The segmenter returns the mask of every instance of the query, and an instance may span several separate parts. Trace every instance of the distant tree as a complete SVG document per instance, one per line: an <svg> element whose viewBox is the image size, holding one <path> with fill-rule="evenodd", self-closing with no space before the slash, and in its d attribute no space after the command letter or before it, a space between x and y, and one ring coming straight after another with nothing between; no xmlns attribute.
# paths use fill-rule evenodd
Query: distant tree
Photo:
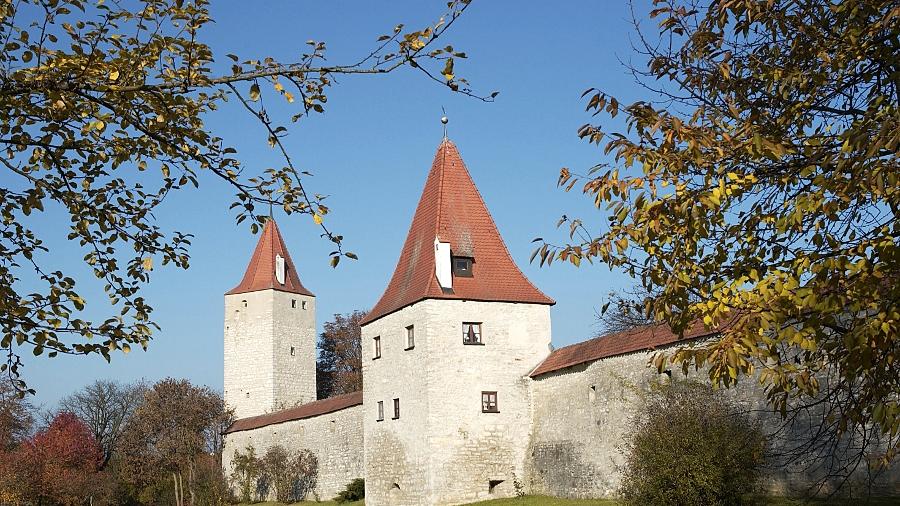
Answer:
<svg viewBox="0 0 900 506"><path fill-rule="evenodd" d="M620 291L613 291L609 293L607 301L596 316L601 328L596 336L621 332L654 323L654 319L646 313L651 301L652 296L645 291L640 286Z"/></svg>
<svg viewBox="0 0 900 506"><path fill-rule="evenodd" d="M76 506L85 504L96 488L96 479L103 456L101 447L94 438L86 424L72 413L63 412L56 415L48 427L27 440L18 448L13 457L17 462L17 471L24 486L24 497L36 504L45 503Z"/></svg>
<svg viewBox="0 0 900 506"><path fill-rule="evenodd" d="M324 328L318 339L317 380L317 397L321 399L338 395L362 390L361 320L366 315L366 311L356 310L351 313L345 314L335 314L332 320L324 324Z"/></svg>
<svg viewBox="0 0 900 506"><path fill-rule="evenodd" d="M60 409L76 414L89 428L102 448L104 456L101 468L106 466L109 461L130 417L141 403L148 386L142 383L125 385L115 381L99 380L74 393L67 396L60 401Z"/></svg>
<svg viewBox="0 0 900 506"><path fill-rule="evenodd" d="M221 463L221 431L234 417L226 408L222 396L206 387L195 386L186 380L165 379L159 382L147 391L142 402L131 417L119 442L116 459L126 480L139 489L144 500L151 502L159 491L168 489L173 493L176 504L196 504L200 478L199 467L211 457Z"/></svg>
<svg viewBox="0 0 900 506"><path fill-rule="evenodd" d="M288 214L306 214L335 246L330 262L354 255L341 249L341 236L326 228L324 197L305 185L307 172L295 164L282 140L289 130L283 125L325 110L328 89L341 75L386 75L406 66L455 92L475 96L453 66L466 56L445 43L444 35L469 5L469 0L451 0L445 15L416 31L399 25L349 62L327 62L325 42L310 41L303 45L296 33L285 33L283 41L297 58L282 63L270 57L244 59L209 46L205 28L212 24L208 0L149 0L141 2L85 2L81 0L5 0L0 2L0 163L4 169L0 197L0 348L6 358L0 369L12 374L18 389L27 389L20 375L22 349L34 354L98 354L109 360L114 352L147 346L155 329L150 302L140 295L156 264L188 268L191 235L157 222L158 208L174 192L199 185L203 177L220 180L236 194L232 205L238 224L247 219L254 234L262 218L257 211L274 203ZM226 139L210 127L207 118L231 98L256 126L260 140L278 151L283 163L269 170L249 170ZM83 261L104 286L108 300L86 300L82 281L61 270L46 249L60 235L83 249ZM35 216L47 208L63 212L56 226L38 227ZM91 313L100 319L87 318L84 307L99 304ZM280 108L279 103L297 108L295 115Z"/></svg>
<svg viewBox="0 0 900 506"><path fill-rule="evenodd" d="M581 127L579 136L602 147L602 160L580 175L564 167L558 182L566 191L576 188L607 214L603 225L565 216L560 224L569 230L569 245L542 244L534 253L543 264L557 260L584 266L588 261L623 270L655 295L647 313L679 332L698 319L724 332L705 343L658 352L654 362L658 369L703 367L717 385L733 386L742 378L754 377L764 385L770 404L784 415L804 406L825 406L815 433L832 440L859 436L861 441L880 441L879 462L886 465L900 453L900 248L900 82L897 77L900 66L900 11L895 0L817 0L723 1L653 0L654 29L642 30L635 19L637 54L647 65L630 68L647 93L646 99L626 105L602 90L586 90L586 110L608 119ZM855 463L869 462L872 456L860 454Z"/></svg>
<svg viewBox="0 0 900 506"><path fill-rule="evenodd" d="M0 380L0 452L14 449L30 432L34 419L34 408L8 381Z"/></svg>

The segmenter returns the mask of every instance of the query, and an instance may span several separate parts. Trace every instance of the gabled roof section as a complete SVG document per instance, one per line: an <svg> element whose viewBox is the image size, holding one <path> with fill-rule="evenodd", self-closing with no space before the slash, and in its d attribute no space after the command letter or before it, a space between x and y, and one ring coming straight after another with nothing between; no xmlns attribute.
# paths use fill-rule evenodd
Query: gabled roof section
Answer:
<svg viewBox="0 0 900 506"><path fill-rule="evenodd" d="M227 292L226 295L245 293L268 289L311 296L314 295L301 284L294 264L288 252L275 220L270 217L266 222L243 278L239 285ZM285 267L284 283L280 283L276 277L276 259L279 256L284 259Z"/></svg>
<svg viewBox="0 0 900 506"><path fill-rule="evenodd" d="M366 324L418 301L430 298L531 303L551 305L555 303L532 284L514 263L486 206L467 170L455 145L445 138L439 146L394 273L382 297L361 323ZM473 277L454 277L452 292L444 291L437 281L434 248L435 237L441 242L449 242L452 255L474 258Z"/></svg>
<svg viewBox="0 0 900 506"><path fill-rule="evenodd" d="M652 351L682 342L714 336L724 330L730 323L711 330L700 320L695 320L684 332L681 336L672 331L670 327L664 324L652 324L598 337L555 350L534 369L529 376L534 377L577 365L615 356L644 351Z"/></svg>
<svg viewBox="0 0 900 506"><path fill-rule="evenodd" d="M270 425L319 416L363 404L363 398L362 391L358 391L315 401L295 407L262 415L235 420L223 433L230 433L254 429Z"/></svg>

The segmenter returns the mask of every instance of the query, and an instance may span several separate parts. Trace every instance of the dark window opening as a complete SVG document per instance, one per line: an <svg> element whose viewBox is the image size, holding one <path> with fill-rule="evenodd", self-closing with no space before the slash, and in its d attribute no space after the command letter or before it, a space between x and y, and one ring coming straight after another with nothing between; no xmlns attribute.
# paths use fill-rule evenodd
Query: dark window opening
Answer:
<svg viewBox="0 0 900 506"><path fill-rule="evenodd" d="M497 391L482 391L482 411L486 413L495 413L499 412L498 408L497 399Z"/></svg>
<svg viewBox="0 0 900 506"><path fill-rule="evenodd" d="M373 360L381 357L381 340L380 336L377 336L373 338L374 351L373 349Z"/></svg>
<svg viewBox="0 0 900 506"><path fill-rule="evenodd" d="M307 309L307 301L302 301L301 303L303 311Z"/></svg>
<svg viewBox="0 0 900 506"><path fill-rule="evenodd" d="M295 356L295 347L291 346L290 349L290 354L291 356Z"/></svg>
<svg viewBox="0 0 900 506"><path fill-rule="evenodd" d="M378 401L377 404L377 416L376 421L383 421L384 419L384 412L383 401Z"/></svg>
<svg viewBox="0 0 900 506"><path fill-rule="evenodd" d="M393 398L393 404L394 412L393 419L399 419L400 415L400 402L399 398L395 398L394 400Z"/></svg>
<svg viewBox="0 0 900 506"><path fill-rule="evenodd" d="M415 344L414 333L414 327L415 326L411 325L406 328L406 350L413 349Z"/></svg>
<svg viewBox="0 0 900 506"><path fill-rule="evenodd" d="M248 305L247 300L242 300L243 307L248 307Z"/></svg>
<svg viewBox="0 0 900 506"><path fill-rule="evenodd" d="M452 257L452 270L454 276L465 277L473 277L473 259L469 257Z"/></svg>
<svg viewBox="0 0 900 506"><path fill-rule="evenodd" d="M463 340L464 344L474 344L472 345L482 344L481 333L481 322L465 322L462 324Z"/></svg>
<svg viewBox="0 0 900 506"><path fill-rule="evenodd" d="M490 480L489 483L489 493L493 493L495 492L495 488L504 482L504 480Z"/></svg>
<svg viewBox="0 0 900 506"><path fill-rule="evenodd" d="M296 308L296 299L292 299L291 302L291 306L292 308Z"/></svg>

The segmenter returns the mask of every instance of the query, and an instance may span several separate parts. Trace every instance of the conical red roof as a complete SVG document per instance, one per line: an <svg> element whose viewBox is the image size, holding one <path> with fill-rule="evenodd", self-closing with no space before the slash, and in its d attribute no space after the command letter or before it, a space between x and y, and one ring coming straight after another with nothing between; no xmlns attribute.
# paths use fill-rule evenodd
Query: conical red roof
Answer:
<svg viewBox="0 0 900 506"><path fill-rule="evenodd" d="M366 324L420 300L431 298L554 304L555 302L530 283L511 258L498 230L464 164L456 147L451 141L444 139L437 151L395 271L382 297L361 323ZM451 255L474 258L473 277L453 277L452 293L443 291L436 277L434 242L436 237L442 242L450 242Z"/></svg>
<svg viewBox="0 0 900 506"><path fill-rule="evenodd" d="M274 219L269 218L266 222L256 247L240 284L226 293L226 295L250 292L269 289L312 296L314 295L301 284L294 264L290 256ZM280 283L276 277L276 256L280 256L284 259L285 267L284 283Z"/></svg>

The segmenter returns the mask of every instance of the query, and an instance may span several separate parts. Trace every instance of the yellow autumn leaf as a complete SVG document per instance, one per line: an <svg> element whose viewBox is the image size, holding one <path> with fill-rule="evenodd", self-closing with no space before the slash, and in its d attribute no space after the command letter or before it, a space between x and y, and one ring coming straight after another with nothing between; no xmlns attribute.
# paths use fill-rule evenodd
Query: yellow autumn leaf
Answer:
<svg viewBox="0 0 900 506"><path fill-rule="evenodd" d="M119 76L120 75L118 70L114 70L109 73L109 79L110 81L114 81L118 80Z"/></svg>
<svg viewBox="0 0 900 506"><path fill-rule="evenodd" d="M142 262L143 269L147 271L151 271L153 267L153 261L152 257L145 257Z"/></svg>
<svg viewBox="0 0 900 506"><path fill-rule="evenodd" d="M313 219L314 221L317 225L321 225L323 221L322 217L318 214L313 214Z"/></svg>

